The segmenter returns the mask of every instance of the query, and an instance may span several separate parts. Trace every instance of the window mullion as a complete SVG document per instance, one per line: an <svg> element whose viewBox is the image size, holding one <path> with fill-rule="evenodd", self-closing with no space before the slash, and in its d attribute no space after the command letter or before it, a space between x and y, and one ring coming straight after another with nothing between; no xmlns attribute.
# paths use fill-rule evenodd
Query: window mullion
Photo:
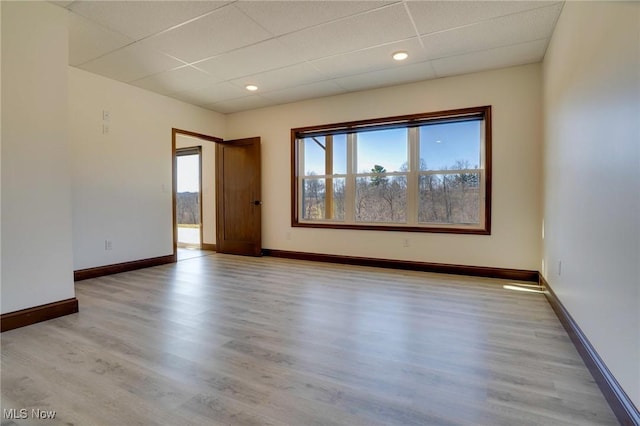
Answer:
<svg viewBox="0 0 640 426"><path fill-rule="evenodd" d="M409 169L407 176L407 225L416 225L418 221L418 181L419 155L418 148L419 144L418 127L410 127L407 133L408 137Z"/></svg>
<svg viewBox="0 0 640 426"><path fill-rule="evenodd" d="M356 133L351 133L347 135L347 157L346 161L347 171L347 176L345 180L345 223L350 224L355 223L355 200L356 196L355 192L356 184L356 158L357 154L356 141Z"/></svg>
<svg viewBox="0 0 640 426"><path fill-rule="evenodd" d="M325 180L325 219L334 219L334 196L333 173L333 135L327 135L325 141L325 174L328 176Z"/></svg>

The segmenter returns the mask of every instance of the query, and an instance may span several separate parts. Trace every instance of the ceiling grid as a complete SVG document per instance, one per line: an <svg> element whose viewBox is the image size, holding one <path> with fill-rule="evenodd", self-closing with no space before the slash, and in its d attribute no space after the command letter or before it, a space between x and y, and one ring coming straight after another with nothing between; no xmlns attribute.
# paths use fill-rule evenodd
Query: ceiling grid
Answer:
<svg viewBox="0 0 640 426"><path fill-rule="evenodd" d="M69 10L69 64L78 68L223 113L228 113L301 100L541 61L563 5L556 1L273 1L106 1L81 0L52 2ZM401 62L392 61L391 54L398 51L407 51L410 58ZM255 84L260 88L255 93L245 90L246 84Z"/></svg>

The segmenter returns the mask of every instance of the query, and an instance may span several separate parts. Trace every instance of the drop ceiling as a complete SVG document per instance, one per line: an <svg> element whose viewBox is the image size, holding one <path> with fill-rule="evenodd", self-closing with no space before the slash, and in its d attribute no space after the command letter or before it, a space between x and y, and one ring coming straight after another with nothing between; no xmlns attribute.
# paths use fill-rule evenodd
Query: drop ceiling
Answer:
<svg viewBox="0 0 640 426"><path fill-rule="evenodd" d="M541 61L564 2L553 1L93 1L53 2L69 11L69 61L71 66L222 113L229 113L313 98ZM408 51L409 58L401 62L392 61L391 54L399 50ZM249 92L244 88L248 84L258 85L258 92Z"/></svg>

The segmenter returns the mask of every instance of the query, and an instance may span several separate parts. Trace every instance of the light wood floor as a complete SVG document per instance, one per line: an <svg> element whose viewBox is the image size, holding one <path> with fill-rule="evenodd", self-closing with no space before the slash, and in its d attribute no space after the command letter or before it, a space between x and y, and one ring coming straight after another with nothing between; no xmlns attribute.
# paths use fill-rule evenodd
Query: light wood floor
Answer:
<svg viewBox="0 0 640 426"><path fill-rule="evenodd" d="M3 420L2 425L20 424L127 425L533 425L605 425L618 423L542 294L504 290L505 281L286 260L273 258L249 258L217 254L180 261L174 264L83 281L75 285L81 313L3 333L1 371L2 408L56 410L56 420Z"/></svg>
<svg viewBox="0 0 640 426"><path fill-rule="evenodd" d="M212 255L216 253L215 251L199 249L200 248L181 247L177 247L177 257L178 261L186 260L192 258Z"/></svg>

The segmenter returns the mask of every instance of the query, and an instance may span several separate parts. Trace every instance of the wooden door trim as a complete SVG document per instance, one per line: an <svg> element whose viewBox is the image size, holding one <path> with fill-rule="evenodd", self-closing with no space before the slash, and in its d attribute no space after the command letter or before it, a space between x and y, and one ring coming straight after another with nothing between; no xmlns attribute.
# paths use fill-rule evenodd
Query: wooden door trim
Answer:
<svg viewBox="0 0 640 426"><path fill-rule="evenodd" d="M203 140L216 143L224 143L223 139L213 136L176 128L172 128L172 205L173 239L173 261L177 262L177 218L176 211L177 199L176 195L177 189L177 166L176 143L177 135L181 135L193 137ZM201 204L201 224L203 220L202 213L202 201ZM203 241L202 228L201 228L201 245ZM201 190L202 188L202 172L201 174ZM217 149L214 153L214 158L217 154ZM218 200L218 196L216 193L216 204ZM215 157L213 161L218 161Z"/></svg>

